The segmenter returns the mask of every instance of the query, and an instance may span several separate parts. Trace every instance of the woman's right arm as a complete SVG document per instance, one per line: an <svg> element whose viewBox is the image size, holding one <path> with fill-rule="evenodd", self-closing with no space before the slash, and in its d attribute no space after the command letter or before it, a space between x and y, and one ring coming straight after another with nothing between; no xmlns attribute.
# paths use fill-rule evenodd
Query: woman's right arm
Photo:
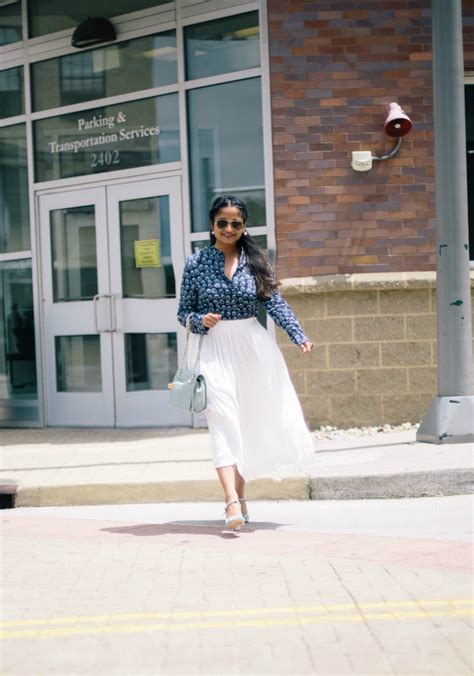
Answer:
<svg viewBox="0 0 474 676"><path fill-rule="evenodd" d="M197 289L193 279L193 266L190 259L186 259L181 285L180 297L177 314L178 320L181 325L185 326L188 316L190 320L190 328L193 333L207 334L208 330L203 324L204 314L197 313Z"/></svg>

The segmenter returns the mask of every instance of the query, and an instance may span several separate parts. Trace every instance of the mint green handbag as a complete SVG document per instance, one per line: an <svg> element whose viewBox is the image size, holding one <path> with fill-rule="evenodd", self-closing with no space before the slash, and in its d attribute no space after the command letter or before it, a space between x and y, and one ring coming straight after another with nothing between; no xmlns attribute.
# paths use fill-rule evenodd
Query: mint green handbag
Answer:
<svg viewBox="0 0 474 676"><path fill-rule="evenodd" d="M201 349L204 336L200 334L198 351L194 366L190 369L187 364L188 349L189 343L190 327L188 318L186 325L186 345L181 364L176 372L172 382L167 386L170 390L169 404L186 411L198 413L204 411L207 405L207 390L206 381L203 375L199 371L199 365Z"/></svg>

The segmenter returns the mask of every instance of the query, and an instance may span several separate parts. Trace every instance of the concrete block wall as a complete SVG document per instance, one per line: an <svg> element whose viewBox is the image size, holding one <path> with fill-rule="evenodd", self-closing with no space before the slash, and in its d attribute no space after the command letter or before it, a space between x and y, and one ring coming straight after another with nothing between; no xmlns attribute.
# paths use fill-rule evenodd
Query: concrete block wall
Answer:
<svg viewBox="0 0 474 676"><path fill-rule="evenodd" d="M418 422L426 412L429 403L437 391L436 368L436 302L434 273L393 273L376 275L367 274L284 280L281 291L315 345L311 355L302 355L280 329L277 337L309 424L313 427L329 424L344 428L363 425L398 424L405 422ZM474 292L474 272L471 281Z"/></svg>

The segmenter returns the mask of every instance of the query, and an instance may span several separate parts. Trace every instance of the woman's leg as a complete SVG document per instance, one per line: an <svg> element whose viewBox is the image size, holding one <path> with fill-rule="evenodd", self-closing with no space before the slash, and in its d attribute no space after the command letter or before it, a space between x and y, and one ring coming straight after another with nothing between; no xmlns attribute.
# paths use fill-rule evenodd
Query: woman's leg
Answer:
<svg viewBox="0 0 474 676"><path fill-rule="evenodd" d="M238 471L237 466L234 465L235 479L235 486L238 497L241 502L241 508L243 514L247 513L247 508L245 500L245 481Z"/></svg>
<svg viewBox="0 0 474 676"><path fill-rule="evenodd" d="M238 502L239 494L236 485L236 471L235 464L231 466L228 466L216 468L217 473L224 492L225 503L237 500L237 504L230 505L227 509L227 516L230 516L241 513L240 503Z"/></svg>

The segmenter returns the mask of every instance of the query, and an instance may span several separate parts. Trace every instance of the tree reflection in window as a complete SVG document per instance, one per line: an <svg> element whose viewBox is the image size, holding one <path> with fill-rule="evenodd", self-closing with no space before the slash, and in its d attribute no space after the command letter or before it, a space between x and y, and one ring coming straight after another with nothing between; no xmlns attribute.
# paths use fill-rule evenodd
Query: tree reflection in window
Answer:
<svg viewBox="0 0 474 676"><path fill-rule="evenodd" d="M60 61L60 81L61 105L68 105L76 102L79 94L81 99L86 99L101 98L106 96L105 85L105 70L95 69L93 60L97 58L94 51L87 52L64 57Z"/></svg>
<svg viewBox="0 0 474 676"><path fill-rule="evenodd" d="M36 378L35 345L31 268L31 260L7 261L0 264L0 399L36 398L37 387Z"/></svg>

